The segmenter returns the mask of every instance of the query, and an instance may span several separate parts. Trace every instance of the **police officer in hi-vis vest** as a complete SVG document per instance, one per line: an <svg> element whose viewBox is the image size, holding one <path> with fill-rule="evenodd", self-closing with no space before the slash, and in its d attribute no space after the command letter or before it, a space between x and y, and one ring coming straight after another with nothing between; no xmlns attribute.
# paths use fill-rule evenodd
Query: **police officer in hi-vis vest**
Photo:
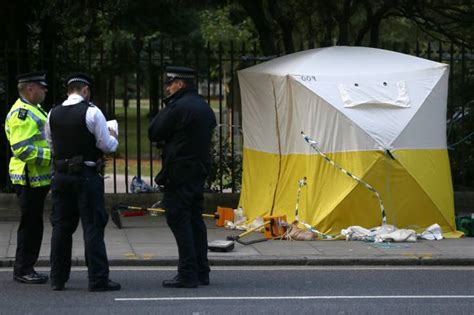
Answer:
<svg viewBox="0 0 474 315"><path fill-rule="evenodd" d="M44 128L47 115L39 103L44 101L47 91L46 72L34 72L17 76L19 97L7 115L5 123L6 136L10 144L12 155L9 166L9 175L19 200L21 214L21 218L17 234L17 245L14 268L14 281L31 284L45 283L48 279L47 275L35 273L34 267L39 255L43 234L43 219L44 201L50 187L51 179L51 152L45 139Z"/></svg>
<svg viewBox="0 0 474 315"><path fill-rule="evenodd" d="M117 134L112 130L108 129L104 115L96 106L89 102L90 98L92 81L90 77L84 74L76 73L66 79L68 98L60 105L53 108L49 114L45 130L47 139L54 155L54 176L52 187L53 210L51 216L51 223L53 228L51 243L51 283L52 289L57 291L62 290L69 278L71 266L72 236L81 220L84 237L85 257L88 269L89 291L106 291L117 290L121 288L120 284L109 280L109 267L104 238L104 232L108 219L104 201L104 182L101 173L104 152L114 152L118 146Z"/></svg>

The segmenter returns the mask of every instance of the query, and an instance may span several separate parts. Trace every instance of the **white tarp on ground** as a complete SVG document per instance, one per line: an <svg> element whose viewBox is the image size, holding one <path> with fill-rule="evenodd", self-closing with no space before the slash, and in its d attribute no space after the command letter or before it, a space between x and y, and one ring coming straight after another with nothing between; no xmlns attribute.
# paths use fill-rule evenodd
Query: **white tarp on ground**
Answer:
<svg viewBox="0 0 474 315"><path fill-rule="evenodd" d="M378 242L416 242L418 238L429 240L439 240L443 239L441 229L438 224L433 224L418 235L413 229L399 229L392 225L383 225L379 227L368 229L358 226L352 226L342 230L341 234L346 237L346 240L352 240L350 241L358 240Z"/></svg>

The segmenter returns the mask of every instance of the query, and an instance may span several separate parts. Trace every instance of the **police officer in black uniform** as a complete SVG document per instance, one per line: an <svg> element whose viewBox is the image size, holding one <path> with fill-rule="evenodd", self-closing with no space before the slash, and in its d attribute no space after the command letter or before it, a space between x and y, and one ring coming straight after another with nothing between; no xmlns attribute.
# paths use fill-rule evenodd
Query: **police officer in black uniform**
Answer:
<svg viewBox="0 0 474 315"><path fill-rule="evenodd" d="M71 266L72 236L77 227L80 217L83 229L86 262L88 267L89 291L108 291L120 289L120 284L109 280L109 268L104 239L104 231L108 218L105 208L104 199L104 183L100 171L102 160L103 152L114 152L118 146L117 135L107 128L105 117L100 110L89 101L90 97L92 80L88 75L78 73L70 76L66 81L68 92L68 99L59 106L54 107L49 114L45 130L47 139L53 151L55 173L52 185L53 210L51 216L51 223L53 228L51 244L51 270L50 277L53 290L63 290L65 285L69 278Z"/></svg>
<svg viewBox="0 0 474 315"><path fill-rule="evenodd" d="M203 189L210 165L210 151L212 134L216 124L214 112L201 96L197 94L197 89L194 83L195 73L193 69L182 67L166 67L166 89L169 95L165 101L166 107L153 118L148 131L150 140L157 143L157 147L162 147L162 169L154 181L159 185L164 185L164 197L161 204L166 210L167 223L171 230L177 242L179 255L178 274L174 279L163 281L162 286L167 287L178 287L193 288L199 285L209 285L209 269L207 254L207 229L202 217L203 207Z"/></svg>

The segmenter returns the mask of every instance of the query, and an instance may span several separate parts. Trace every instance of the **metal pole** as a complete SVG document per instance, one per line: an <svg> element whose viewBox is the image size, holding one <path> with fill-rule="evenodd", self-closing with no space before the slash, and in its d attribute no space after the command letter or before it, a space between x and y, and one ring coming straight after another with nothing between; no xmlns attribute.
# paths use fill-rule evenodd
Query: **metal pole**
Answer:
<svg viewBox="0 0 474 315"><path fill-rule="evenodd" d="M230 41L230 76L231 74L230 83L230 98L229 96L230 102L230 139L231 149L230 147L231 155L231 190L233 194L235 191L235 162L234 139L234 85L235 87L234 80L234 48L233 41ZM229 108L229 106L226 107Z"/></svg>
<svg viewBox="0 0 474 315"><path fill-rule="evenodd" d="M155 99L151 97L153 94L152 89L154 88L152 82L154 82L154 80L152 80L152 76L154 75L153 70L152 55L152 51L151 40L149 40L148 43L148 61L149 77L150 75L149 82L149 119L151 122L153 110L155 103ZM153 184L153 146L151 141L149 141L149 155L150 177L150 181L151 187Z"/></svg>
<svg viewBox="0 0 474 315"><path fill-rule="evenodd" d="M136 128L137 136L136 134L137 148L137 154L136 158L137 168L137 176L141 178L141 112L140 107L141 103L140 82L140 51L137 50L136 53L136 124Z"/></svg>
<svg viewBox="0 0 474 315"><path fill-rule="evenodd" d="M128 83L127 76L126 72L124 75L124 93L123 97L124 115L125 128L124 132L125 152L125 183L126 193L128 193L128 109L129 103L127 87Z"/></svg>
<svg viewBox="0 0 474 315"><path fill-rule="evenodd" d="M116 118L115 105L116 107L115 98L115 75L113 75L111 79L111 89L110 94L111 92L112 112L112 117ZM116 158L116 154L114 151L113 156L113 181L114 193L117 193L117 177ZM115 47L114 43L112 43L110 61L111 59L111 65L115 65L114 60Z"/></svg>
<svg viewBox="0 0 474 315"><path fill-rule="evenodd" d="M222 78L223 74L222 51L222 42L219 42L219 75L218 73L219 78L218 83L219 81L219 171L220 191L222 194L223 186L223 131L223 112L222 103L223 95L222 86L223 82Z"/></svg>

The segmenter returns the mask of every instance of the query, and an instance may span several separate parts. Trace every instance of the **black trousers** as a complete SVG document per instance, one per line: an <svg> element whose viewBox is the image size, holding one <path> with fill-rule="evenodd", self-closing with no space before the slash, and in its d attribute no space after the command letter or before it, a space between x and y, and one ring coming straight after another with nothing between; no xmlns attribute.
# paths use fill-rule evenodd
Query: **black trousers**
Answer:
<svg viewBox="0 0 474 315"><path fill-rule="evenodd" d="M21 218L17 233L17 245L14 269L14 275L19 276L29 274L34 271L34 266L38 258L41 246L43 234L43 221L44 201L51 186L35 187L24 186L18 185L14 185L15 190L18 198L21 212Z"/></svg>
<svg viewBox="0 0 474 315"><path fill-rule="evenodd" d="M52 187L53 208L50 219L53 226L51 244L51 283L64 283L69 279L71 267L72 241L72 236L78 225L79 219L81 220L83 231L86 263L88 267L88 277L90 285L101 284L107 281L109 276L109 268L104 239L104 232L108 219L104 202L104 185L103 180L94 168L85 167L84 171L77 175L62 173L56 173L53 180Z"/></svg>
<svg viewBox="0 0 474 315"><path fill-rule="evenodd" d="M202 217L203 209L203 194L204 182L207 175L207 170L201 163L189 162L181 162L175 164L168 169L169 182L166 186L163 201L167 222L177 242L179 256L178 271L178 276L185 281L193 282L199 279L208 279L210 270L207 253L208 253L207 242L207 229L204 221Z"/></svg>

